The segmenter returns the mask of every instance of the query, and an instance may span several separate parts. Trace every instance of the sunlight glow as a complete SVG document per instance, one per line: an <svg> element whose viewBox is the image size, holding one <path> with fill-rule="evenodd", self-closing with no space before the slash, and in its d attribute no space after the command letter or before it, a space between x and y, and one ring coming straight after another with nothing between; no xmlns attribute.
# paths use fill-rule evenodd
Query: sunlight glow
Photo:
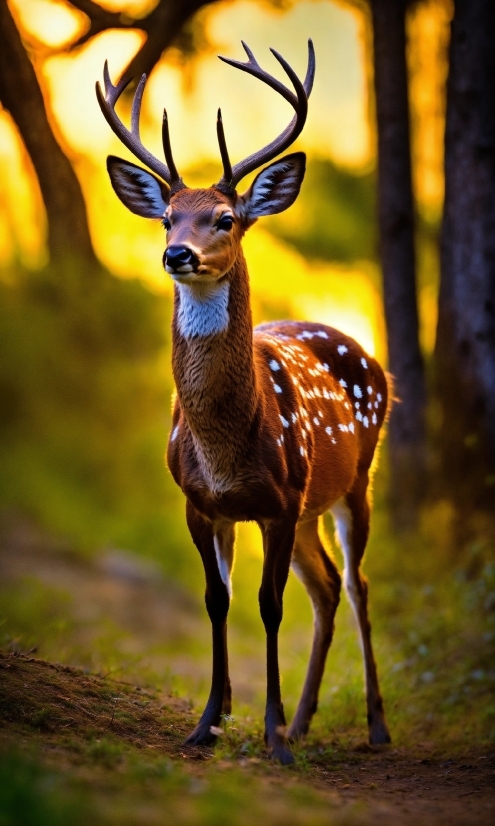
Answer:
<svg viewBox="0 0 495 826"><path fill-rule="evenodd" d="M115 83L126 66L143 41L143 35L135 30L122 32L111 30L93 38L87 46L76 55L63 54L51 57L43 64L43 74L49 86L51 106L63 136L73 152L88 153L101 159L112 145L121 146L113 135L101 113L95 94L95 83L98 79L102 83L103 64L108 59L112 81ZM130 117L129 112L121 115L127 125Z"/></svg>
<svg viewBox="0 0 495 826"><path fill-rule="evenodd" d="M38 266L44 262L45 257L44 244L45 226L44 209L38 187L33 186L31 164L18 133L8 113L0 109L0 168L2 172L2 185L0 189L0 266L6 266L13 260L19 260L26 266Z"/></svg>
<svg viewBox="0 0 495 826"><path fill-rule="evenodd" d="M412 146L415 195L426 214L437 220L442 207L444 188L443 155L445 118L445 89L448 69L447 58L450 25L453 9L448 2L415 6L409 18L408 29L408 63L412 117L414 121L412 133Z"/></svg>
<svg viewBox="0 0 495 826"><path fill-rule="evenodd" d="M312 265L280 241L276 240L263 228L256 226L250 230L243 243L249 270L256 323L265 320L260 305L267 302L276 309L278 305L295 320L308 320L328 324L355 338L369 354L384 362L385 356L383 311L381 300L366 271L369 265L347 267L335 265Z"/></svg>
<svg viewBox="0 0 495 826"><path fill-rule="evenodd" d="M87 29L87 20L86 16L73 7L48 0L14 0L13 5L24 30L47 46L53 48L60 48L72 42Z"/></svg>

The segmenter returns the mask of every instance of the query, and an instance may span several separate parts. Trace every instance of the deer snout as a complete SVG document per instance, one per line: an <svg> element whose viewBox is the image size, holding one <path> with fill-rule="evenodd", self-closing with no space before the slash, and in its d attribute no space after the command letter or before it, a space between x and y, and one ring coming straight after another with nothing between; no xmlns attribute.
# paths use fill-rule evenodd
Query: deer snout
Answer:
<svg viewBox="0 0 495 826"><path fill-rule="evenodd" d="M172 273L186 273L195 271L200 263L198 257L194 251L186 246L178 245L171 245L166 249L164 256L164 265L167 272Z"/></svg>

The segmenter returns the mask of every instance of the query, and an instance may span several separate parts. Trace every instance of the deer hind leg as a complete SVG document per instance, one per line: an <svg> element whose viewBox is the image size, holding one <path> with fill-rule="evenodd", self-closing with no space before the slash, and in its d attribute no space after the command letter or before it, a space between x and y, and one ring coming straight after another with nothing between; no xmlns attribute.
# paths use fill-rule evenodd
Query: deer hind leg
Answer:
<svg viewBox="0 0 495 826"><path fill-rule="evenodd" d="M212 681L209 698L199 723L185 742L189 745L205 745L213 742L217 738L211 731L212 726L217 727L221 721L221 715L231 713L231 687L228 668L227 633L227 618L231 595L230 577L234 556L235 527L233 523L222 523L213 526L196 511L190 502L187 502L186 513L188 526L193 540L200 553L204 566L206 582L205 602L212 626L213 654Z"/></svg>
<svg viewBox="0 0 495 826"><path fill-rule="evenodd" d="M358 476L351 492L332 507L331 511L335 521L337 537L343 553L345 562L344 577L344 586L357 620L365 669L367 712L370 743L375 745L387 743L391 740L385 718L382 699L379 688L377 672L371 641L371 627L368 616L367 606L368 586L366 580L360 571L360 564L364 554L369 531L370 506L367 497L368 476L367 472Z"/></svg>
<svg viewBox="0 0 495 826"><path fill-rule="evenodd" d="M313 715L317 708L319 690L324 670L327 654L333 637L335 613L340 599L341 579L335 564L326 551L318 534L318 518L297 526L292 563L293 569L305 586L312 602L314 614L314 634L311 655L303 691L293 720L288 731L289 739L297 739L307 733Z"/></svg>

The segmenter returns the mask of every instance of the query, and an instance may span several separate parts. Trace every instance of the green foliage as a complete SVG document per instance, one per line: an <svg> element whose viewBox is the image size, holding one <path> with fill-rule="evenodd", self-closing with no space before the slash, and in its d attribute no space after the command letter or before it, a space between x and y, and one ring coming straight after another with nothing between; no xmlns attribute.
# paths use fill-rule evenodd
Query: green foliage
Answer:
<svg viewBox="0 0 495 826"><path fill-rule="evenodd" d="M337 166L329 160L311 159L299 197L291 210L272 219L270 223L270 231L300 251L306 258L350 263L359 260L376 260L377 248L375 205L375 173L354 173Z"/></svg>
<svg viewBox="0 0 495 826"><path fill-rule="evenodd" d="M15 752L7 753L4 751L0 753L0 826L76 826L92 822L93 812L87 798L79 790L71 788L67 781L60 773L43 767L34 757Z"/></svg>
<svg viewBox="0 0 495 826"><path fill-rule="evenodd" d="M73 545L86 551L109 542L129 544L134 548L158 551L156 538L167 498L175 496L163 459L167 435L171 381L163 359L170 314L169 302L150 294L141 283L114 278L107 273L89 274L72 269L60 275L48 269L40 273L15 273L9 283L0 283L0 461L2 468L0 484L0 508L10 507L29 513L52 532L69 536ZM173 520L166 516L169 532L174 536Z"/></svg>

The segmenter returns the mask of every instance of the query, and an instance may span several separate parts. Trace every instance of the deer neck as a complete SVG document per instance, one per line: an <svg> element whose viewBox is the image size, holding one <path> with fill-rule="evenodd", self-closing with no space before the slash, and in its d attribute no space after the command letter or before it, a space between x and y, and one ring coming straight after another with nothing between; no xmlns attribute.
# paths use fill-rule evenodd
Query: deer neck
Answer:
<svg viewBox="0 0 495 826"><path fill-rule="evenodd" d="M175 285L172 363L178 398L188 426L191 432L198 460L209 487L215 492L221 492L231 487L237 471L247 452L249 435L257 405L257 396L253 356L253 335L247 267L241 252L233 267L221 281L213 284Z"/></svg>

